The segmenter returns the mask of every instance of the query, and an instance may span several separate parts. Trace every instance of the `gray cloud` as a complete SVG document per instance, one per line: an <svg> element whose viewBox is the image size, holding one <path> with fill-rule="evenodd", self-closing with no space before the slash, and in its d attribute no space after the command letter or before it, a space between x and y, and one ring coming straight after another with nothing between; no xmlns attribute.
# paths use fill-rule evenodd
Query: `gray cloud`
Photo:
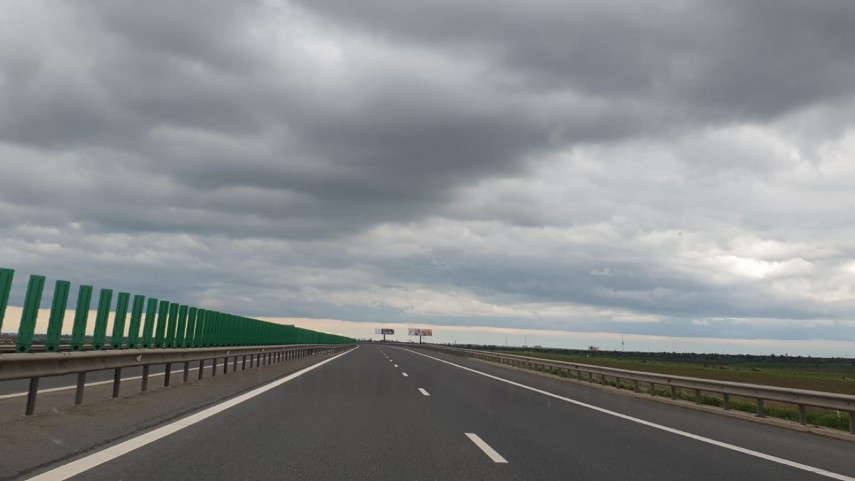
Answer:
<svg viewBox="0 0 855 481"><path fill-rule="evenodd" d="M682 336L850 339L855 337L850 322L855 299L853 168L847 158L853 147L855 8L848 2L665 2L613 4L598 2L344 2L320 0L309 2L198 2L169 7L127 2L66 2L48 9L29 2L11 2L0 24L0 224L0 264L13 268L263 316L288 316L540 328Z"/></svg>

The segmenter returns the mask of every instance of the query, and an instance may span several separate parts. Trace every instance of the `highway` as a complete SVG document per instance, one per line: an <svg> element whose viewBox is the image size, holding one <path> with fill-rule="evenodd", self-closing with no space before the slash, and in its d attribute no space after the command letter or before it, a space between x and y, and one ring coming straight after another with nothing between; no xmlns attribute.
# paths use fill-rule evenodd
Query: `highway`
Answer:
<svg viewBox="0 0 855 481"><path fill-rule="evenodd" d="M403 480L675 480L855 480L855 462L851 461L854 443L659 403L547 377L420 350L365 343L358 348L228 401L130 438L46 468L38 480L150 480L220 479Z"/></svg>

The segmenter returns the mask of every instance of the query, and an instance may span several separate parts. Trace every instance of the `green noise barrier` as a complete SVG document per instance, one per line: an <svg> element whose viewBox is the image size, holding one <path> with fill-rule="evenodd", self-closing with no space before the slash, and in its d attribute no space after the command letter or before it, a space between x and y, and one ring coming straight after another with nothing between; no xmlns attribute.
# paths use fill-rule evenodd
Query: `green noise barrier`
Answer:
<svg viewBox="0 0 855 481"><path fill-rule="evenodd" d="M120 292L113 307L113 289L101 288L91 338L88 344L86 334L94 288L90 285L79 285L77 292L77 300L70 338L65 347L73 351L113 349L225 347L306 344L348 344L356 342L351 338L230 314L136 294L132 298L130 292ZM20 325L16 339L15 351L21 353L32 352L46 278L39 275L30 275L24 300ZM57 280L54 288L49 318L43 339L45 352L59 352L63 347L63 328L68 301L72 288L71 281ZM0 268L0 326L1 330L13 287L14 269ZM114 319L111 327L109 322L112 312ZM108 339L108 327L111 333Z"/></svg>

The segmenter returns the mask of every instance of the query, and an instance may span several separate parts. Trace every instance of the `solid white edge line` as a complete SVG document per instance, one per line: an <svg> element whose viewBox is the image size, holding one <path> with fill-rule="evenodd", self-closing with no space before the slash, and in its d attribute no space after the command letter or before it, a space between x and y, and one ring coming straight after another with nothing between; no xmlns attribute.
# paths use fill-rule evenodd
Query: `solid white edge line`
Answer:
<svg viewBox="0 0 855 481"><path fill-rule="evenodd" d="M408 375L405 371L403 374L402 372L403 377L408 377Z"/></svg>
<svg viewBox="0 0 855 481"><path fill-rule="evenodd" d="M493 461L496 463L508 463L508 461L497 452L490 446L480 438L477 434L471 433L465 433L466 436L489 457Z"/></svg>
<svg viewBox="0 0 855 481"><path fill-rule="evenodd" d="M30 478L29 481L62 481L77 475L181 430L275 388L353 351L359 348L357 347L308 367L236 397L133 438Z"/></svg>
<svg viewBox="0 0 855 481"><path fill-rule="evenodd" d="M431 395L423 388L418 388L419 392L424 396L428 397Z"/></svg>
<svg viewBox="0 0 855 481"><path fill-rule="evenodd" d="M855 481L855 477L848 476L756 451L676 429L599 407L502 378L431 356L404 348L400 349L425 357L502 382L535 392L585 408L657 429L705 443L801 470L841 481Z"/></svg>
<svg viewBox="0 0 855 481"><path fill-rule="evenodd" d="M39 390L37 394L42 394L62 391L76 389L76 385L72 385L68 386L64 386ZM10 399L17 397L24 397L29 394L26 392L19 392L10 394L0 395L0 400ZM112 384L114 380L108 380L104 381L99 381L85 384L84 387L89 387L108 384ZM138 376L134 376L120 379L122 382L142 379L142 375ZM161 372L162 373L154 373L149 375L149 378L154 377L163 376L166 374ZM170 374L183 373L183 369L170 371ZM188 369L188 371L198 371L198 367Z"/></svg>

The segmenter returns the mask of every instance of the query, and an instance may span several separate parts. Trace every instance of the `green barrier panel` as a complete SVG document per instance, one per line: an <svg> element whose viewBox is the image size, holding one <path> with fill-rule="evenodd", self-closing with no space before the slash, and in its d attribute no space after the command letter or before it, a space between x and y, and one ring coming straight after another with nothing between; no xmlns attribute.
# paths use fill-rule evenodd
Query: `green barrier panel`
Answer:
<svg viewBox="0 0 855 481"><path fill-rule="evenodd" d="M93 287L88 285L81 285L78 292L78 296L71 338L71 347L72 351L77 351L82 350L85 339L85 333L91 302Z"/></svg>
<svg viewBox="0 0 855 481"><path fill-rule="evenodd" d="M155 341L155 347L159 348L164 347L164 336L166 328L167 318L169 307L169 302L162 299L159 303Z"/></svg>
<svg viewBox="0 0 855 481"><path fill-rule="evenodd" d="M34 331L44 287L45 276L31 275L29 281L16 343L16 352L31 352Z"/></svg>
<svg viewBox="0 0 855 481"><path fill-rule="evenodd" d="M7 307L14 275L14 270L10 269L0 268L0 332L2 332L3 321L5 316L5 312Z"/></svg>
<svg viewBox="0 0 855 481"><path fill-rule="evenodd" d="M128 348L137 348L140 340L140 325L145 301L145 297L142 295L135 295L133 301L133 305L131 313L131 319L128 334Z"/></svg>
<svg viewBox="0 0 855 481"><path fill-rule="evenodd" d="M45 345L46 352L55 352L59 350L61 331L67 305L70 283L69 281L57 280L55 286L53 299L46 336Z"/></svg>
<svg viewBox="0 0 855 481"><path fill-rule="evenodd" d="M194 337L194 342L192 347L200 347L204 346L204 333L205 325L207 321L207 310L203 309L198 309L197 314L195 330Z"/></svg>
<svg viewBox="0 0 855 481"><path fill-rule="evenodd" d="M96 315L96 320L93 335L92 348L95 350L103 350L106 333L107 325L112 299L112 289L101 289L99 298L98 309Z"/></svg>
<svg viewBox="0 0 855 481"><path fill-rule="evenodd" d="M188 306L184 305L180 305L178 313L178 319L177 330L175 338L175 347L186 347L185 343L186 331L186 327Z"/></svg>
<svg viewBox="0 0 855 481"><path fill-rule="evenodd" d="M217 313L214 311L208 311L203 335L204 341L203 347L210 347L214 345L216 337L215 335L215 331L217 320Z"/></svg>
<svg viewBox="0 0 855 481"><path fill-rule="evenodd" d="M282 344L314 344L353 343L354 339L275 323L153 299L146 300L143 295L134 295L126 341L129 348L150 347L216 347ZM44 285L44 276L31 276L16 347L19 352L30 352ZM45 345L48 351L58 351L70 282L57 281ZM71 350L78 351L83 349L93 286L80 286L71 341ZM93 349L100 350L104 348L112 298L112 289L101 289L93 335ZM126 321L131 294L122 292L118 296L112 332L112 349L120 349L124 346ZM0 268L0 324L1 328L11 289L14 270ZM145 306L145 322L142 317Z"/></svg>
<svg viewBox="0 0 855 481"><path fill-rule="evenodd" d="M213 328L212 343L212 347L218 347L222 345L222 334L224 326L223 317L222 313L218 312L215 312L212 326Z"/></svg>
<svg viewBox="0 0 855 481"><path fill-rule="evenodd" d="M214 345L216 341L216 327L218 319L218 313L214 311L208 311L205 323L203 335L204 342L203 347L210 347Z"/></svg>
<svg viewBox="0 0 855 481"><path fill-rule="evenodd" d="M156 320L156 315L158 299L153 298L149 298L147 302L146 311L145 324L144 322L142 345L141 347L146 348L152 347L152 337Z"/></svg>
<svg viewBox="0 0 855 481"><path fill-rule="evenodd" d="M188 311L188 315L184 347L195 347L195 329L197 313L197 308L193 307L189 307Z"/></svg>
<svg viewBox="0 0 855 481"><path fill-rule="evenodd" d="M112 349L122 349L123 345L124 331L130 297L130 293L124 292L120 292L118 296L111 341Z"/></svg>
<svg viewBox="0 0 855 481"><path fill-rule="evenodd" d="M179 304L175 303L170 303L168 317L166 338L165 343L165 347L171 348L175 348L175 342L177 318Z"/></svg>

